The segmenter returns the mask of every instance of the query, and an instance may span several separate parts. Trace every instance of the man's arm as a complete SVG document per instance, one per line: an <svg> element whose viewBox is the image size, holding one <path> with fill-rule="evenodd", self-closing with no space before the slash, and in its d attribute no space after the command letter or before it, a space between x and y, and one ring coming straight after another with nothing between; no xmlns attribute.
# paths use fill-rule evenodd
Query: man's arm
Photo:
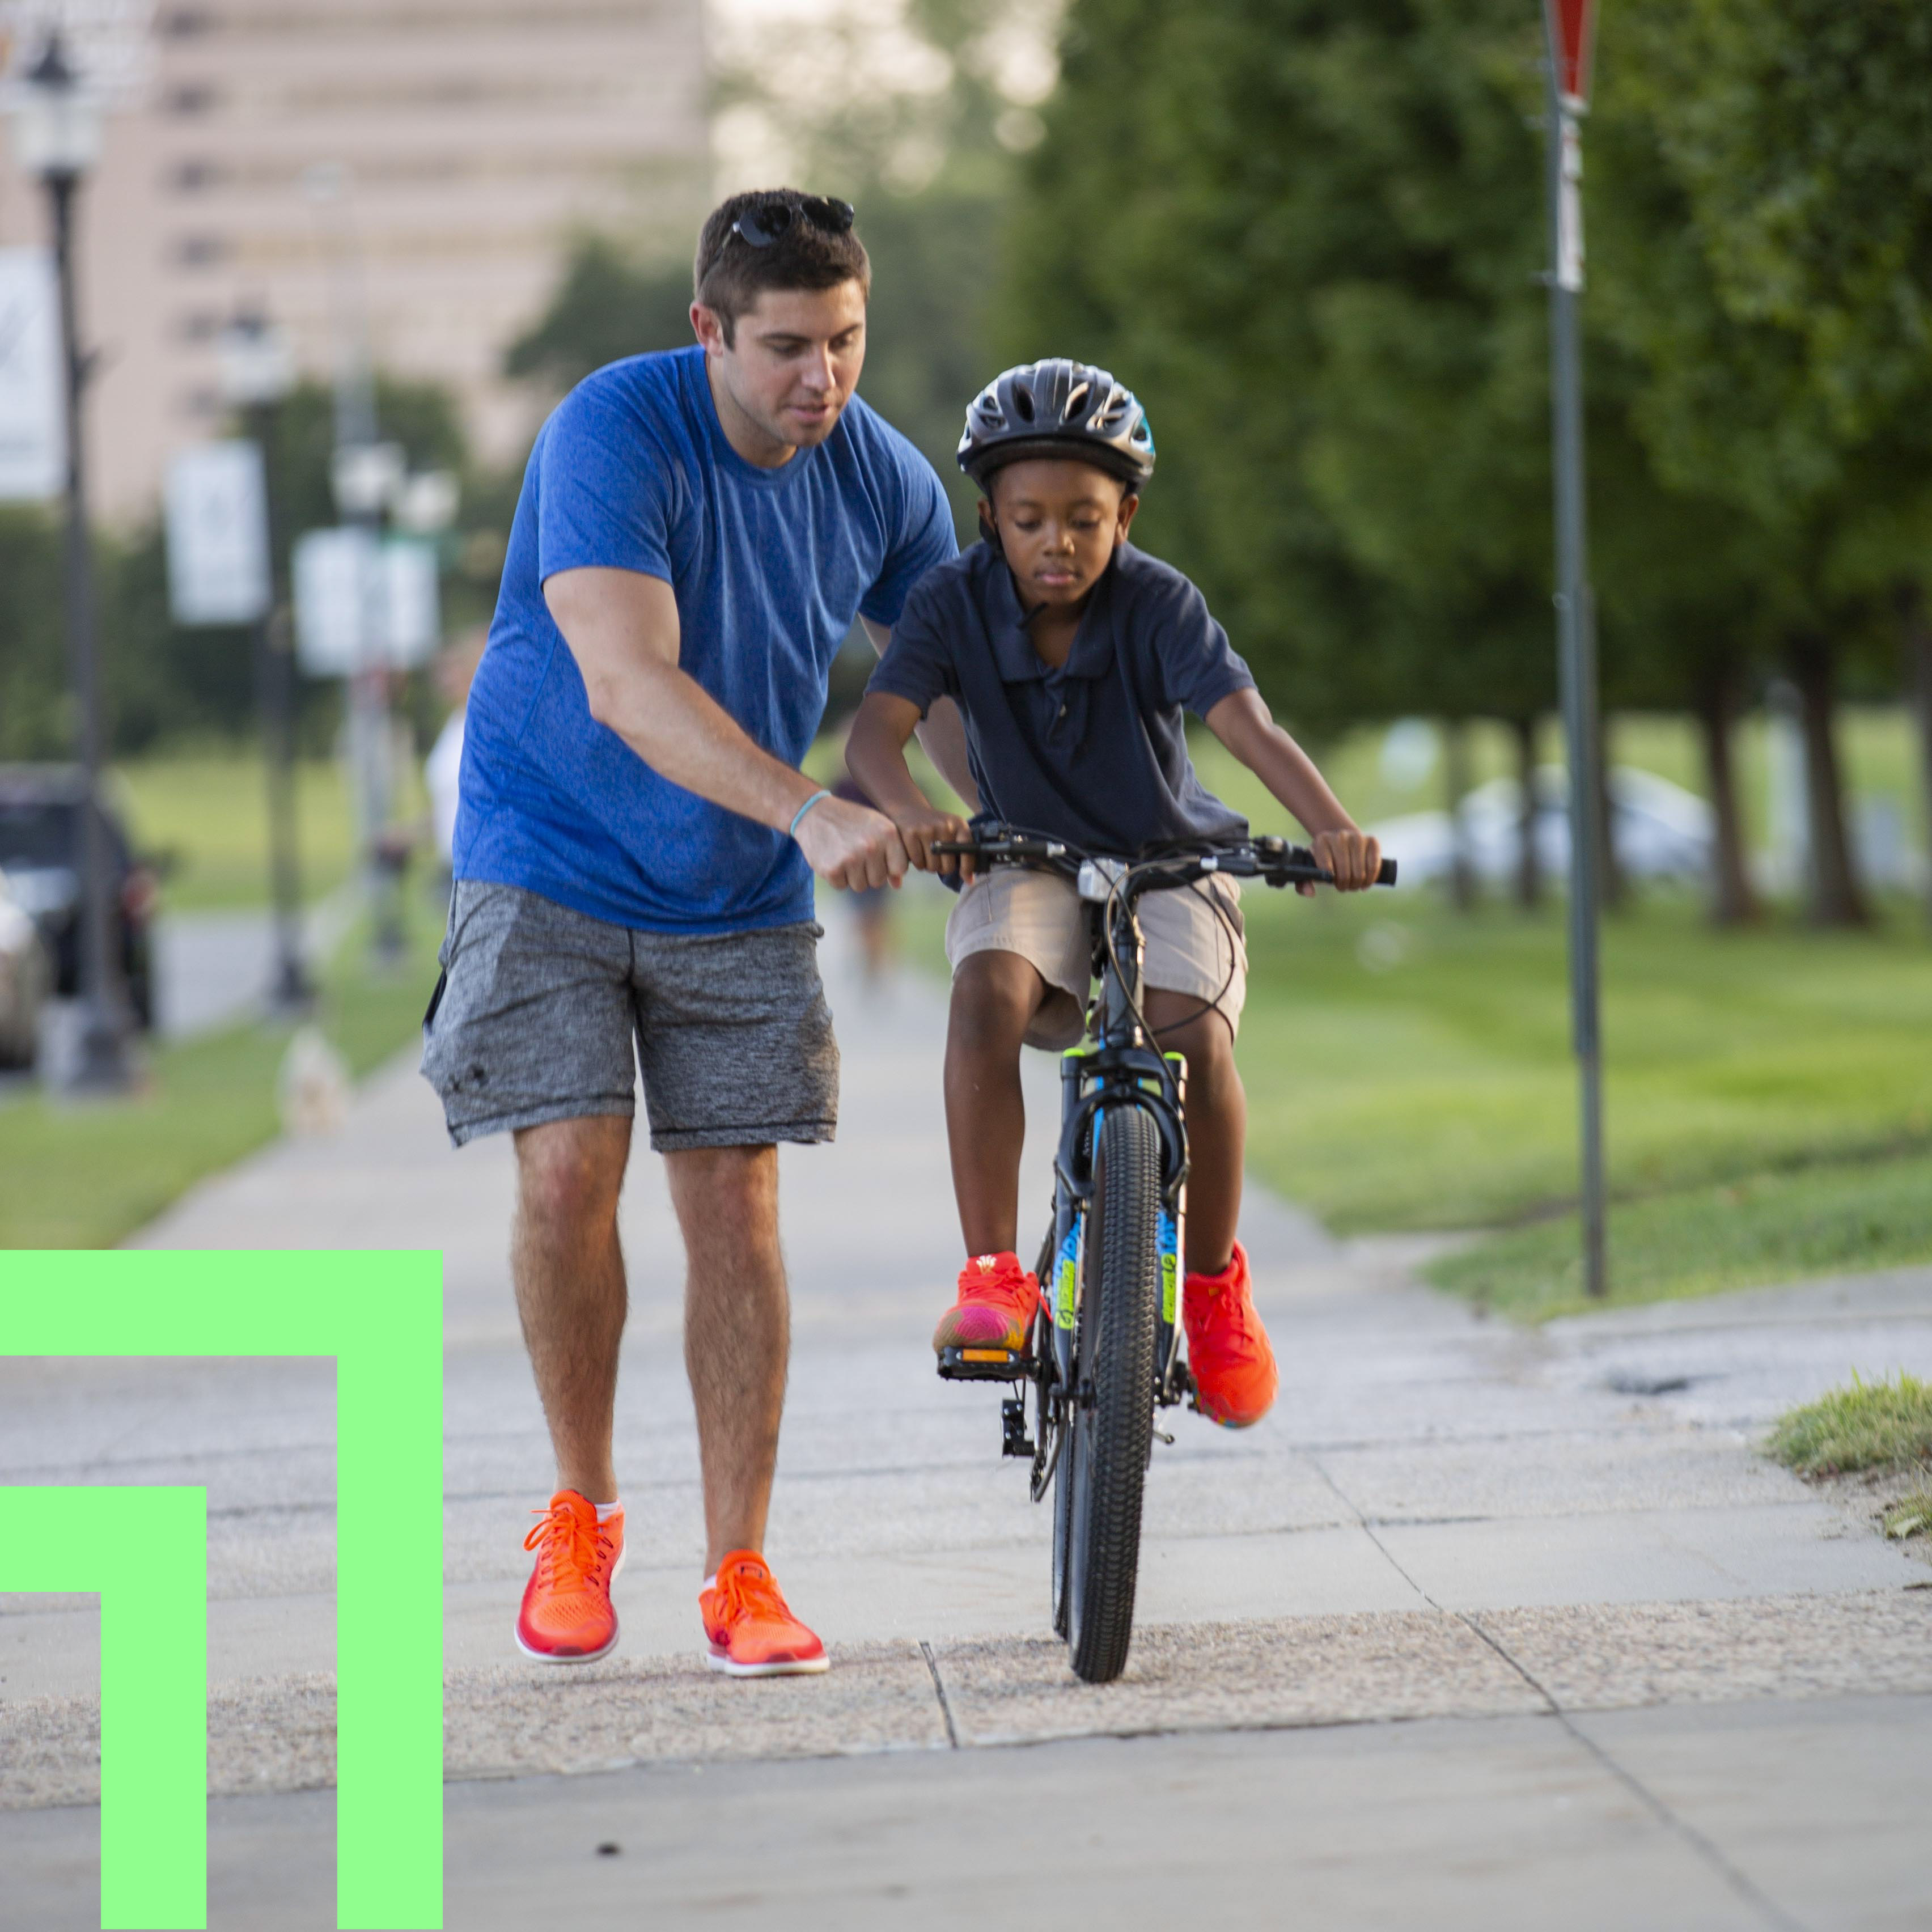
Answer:
<svg viewBox="0 0 1932 1932"><path fill-rule="evenodd" d="M639 757L663 776L716 804L777 830L788 830L800 807L818 789L808 778L760 748L722 707L679 666L680 627L673 589L661 578L626 569L592 566L559 572L544 581L544 599L581 673L592 717L616 733ZM834 884L855 888L899 882L907 867L904 848L890 821L862 806L826 797L805 816L795 836L811 865Z"/></svg>
<svg viewBox="0 0 1932 1932"><path fill-rule="evenodd" d="M971 776L962 718L955 700L946 697L934 701L925 719L916 725L917 738L929 759L963 802L969 814L978 812L981 804ZM877 653L882 656L891 638L890 628L862 617L860 621Z"/></svg>
<svg viewBox="0 0 1932 1932"><path fill-rule="evenodd" d="M972 862L950 854L934 855L930 848L934 840L963 838L969 829L962 820L932 806L911 777L904 756L904 748L920 720L918 708L910 699L876 690L864 697L848 738L845 756L851 775L897 826L913 863L923 870L950 872L958 863L968 878L972 875Z"/></svg>
<svg viewBox="0 0 1932 1932"><path fill-rule="evenodd" d="M1309 832L1315 857L1334 874L1336 886L1342 890L1359 890L1374 884L1380 860L1378 842L1360 831L1307 755L1276 722L1258 692L1250 687L1229 694L1209 708L1203 722L1232 754L1260 778L1270 792Z"/></svg>

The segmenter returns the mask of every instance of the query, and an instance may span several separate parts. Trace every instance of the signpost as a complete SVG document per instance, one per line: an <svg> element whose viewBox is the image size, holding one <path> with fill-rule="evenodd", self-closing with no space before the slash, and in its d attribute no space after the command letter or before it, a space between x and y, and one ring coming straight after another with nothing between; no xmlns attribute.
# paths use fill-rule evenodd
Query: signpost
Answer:
<svg viewBox="0 0 1932 1932"><path fill-rule="evenodd" d="M62 404L64 392L58 294L52 258L44 248L0 249L0 500L50 501L61 496L66 474L66 451Z"/></svg>
<svg viewBox="0 0 1932 1932"><path fill-rule="evenodd" d="M428 661L440 639L437 554L432 542L408 538L380 538L364 526L352 525L309 532L297 542L294 554L294 598L298 664L308 676L350 678L374 671L407 670Z"/></svg>
<svg viewBox="0 0 1932 1932"><path fill-rule="evenodd" d="M180 452L170 463L166 488L167 568L171 614L183 626L256 624L268 614L272 598L265 480L260 448L253 441L233 440L205 444Z"/></svg>
<svg viewBox="0 0 1932 1932"><path fill-rule="evenodd" d="M1594 0L1543 0L1548 49L1546 174L1550 262L1552 428L1559 680L1567 744L1570 840L1570 944L1573 1043L1580 1075L1580 1154L1584 1287L1592 1298L1606 1294L1598 971L1598 744L1594 606L1588 581L1582 386L1576 302L1584 287L1580 119L1587 111L1593 46Z"/></svg>

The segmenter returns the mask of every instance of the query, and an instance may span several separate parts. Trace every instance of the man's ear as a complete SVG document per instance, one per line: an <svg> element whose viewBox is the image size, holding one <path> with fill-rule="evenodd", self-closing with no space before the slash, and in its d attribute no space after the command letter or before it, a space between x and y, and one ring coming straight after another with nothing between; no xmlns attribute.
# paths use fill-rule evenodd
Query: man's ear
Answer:
<svg viewBox="0 0 1932 1932"><path fill-rule="evenodd" d="M730 333L718 312L704 304L694 302L689 309L689 316L696 338L709 355L718 353L731 346Z"/></svg>
<svg viewBox="0 0 1932 1932"><path fill-rule="evenodd" d="M1124 494L1118 513L1116 537L1118 542L1126 542L1132 524L1137 512L1141 500L1137 493Z"/></svg>
<svg viewBox="0 0 1932 1932"><path fill-rule="evenodd" d="M984 494L979 498L977 507L979 523L982 535L987 540L997 544L998 539L997 520L990 499Z"/></svg>

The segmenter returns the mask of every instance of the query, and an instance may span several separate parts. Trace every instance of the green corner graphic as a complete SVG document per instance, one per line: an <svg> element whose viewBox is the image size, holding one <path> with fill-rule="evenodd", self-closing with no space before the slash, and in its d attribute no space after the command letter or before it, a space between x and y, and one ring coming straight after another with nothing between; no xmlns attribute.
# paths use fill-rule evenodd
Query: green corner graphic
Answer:
<svg viewBox="0 0 1932 1932"><path fill-rule="evenodd" d="M0 1591L96 1594L100 1596L102 1926L178 1932L206 1924L206 1509L204 1490L161 1486L0 1488Z"/></svg>
<svg viewBox="0 0 1932 1932"><path fill-rule="evenodd" d="M346 1932L436 1932L442 1911L441 1258L436 1252L12 1252L0 1260L0 1357L332 1357L337 1364L338 1924ZM157 1488L0 1490L0 1526L20 1521L16 1512L108 1507L122 1511L143 1549L166 1541L170 1582L192 1564L195 1612L188 1622L170 1600L158 1611L172 1650L166 1669L129 1675L130 1619L153 1624L161 1594L149 1570L138 1596L129 1596L118 1552L104 1556L90 1514L85 1557L73 1559L74 1529L23 1538L0 1528L6 1555L0 1589L100 1592L103 1598L103 1924L106 1931L206 1925L206 1529L202 1492ZM157 1813L135 1774L179 1761L184 1682L193 1695L195 1772ZM168 1858L157 1864L153 1847L169 1834Z"/></svg>

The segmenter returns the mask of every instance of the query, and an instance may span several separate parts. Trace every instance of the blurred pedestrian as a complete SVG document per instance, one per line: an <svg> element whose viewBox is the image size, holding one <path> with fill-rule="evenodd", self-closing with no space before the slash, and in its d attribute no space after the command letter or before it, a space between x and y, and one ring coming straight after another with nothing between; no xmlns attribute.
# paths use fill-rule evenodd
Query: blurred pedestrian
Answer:
<svg viewBox="0 0 1932 1932"><path fill-rule="evenodd" d="M459 781L469 691L487 640L487 629L480 626L449 644L437 655L434 667L434 684L450 712L425 759L424 774L434 840L446 879L451 875L459 792Z"/></svg>

